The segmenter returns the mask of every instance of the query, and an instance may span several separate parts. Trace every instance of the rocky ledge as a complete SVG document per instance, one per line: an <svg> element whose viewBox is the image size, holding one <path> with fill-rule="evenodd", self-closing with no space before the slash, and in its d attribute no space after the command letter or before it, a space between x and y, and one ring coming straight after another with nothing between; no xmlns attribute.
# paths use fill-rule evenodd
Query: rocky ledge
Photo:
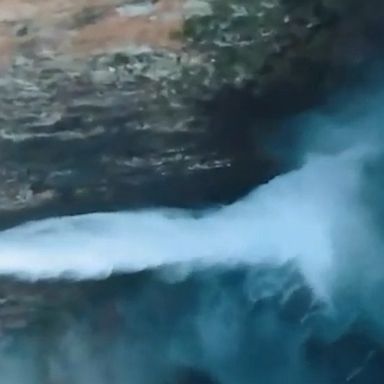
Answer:
<svg viewBox="0 0 384 384"><path fill-rule="evenodd" d="M269 147L278 132L278 119L311 106L343 81L345 71L359 68L380 49L381 17L384 13L381 1L305 0L161 0L154 1L110 0L4 0L0 3L0 71L0 223L4 228L21 221L45 216L150 205L166 205L183 206L228 201L274 175L288 165Z"/></svg>

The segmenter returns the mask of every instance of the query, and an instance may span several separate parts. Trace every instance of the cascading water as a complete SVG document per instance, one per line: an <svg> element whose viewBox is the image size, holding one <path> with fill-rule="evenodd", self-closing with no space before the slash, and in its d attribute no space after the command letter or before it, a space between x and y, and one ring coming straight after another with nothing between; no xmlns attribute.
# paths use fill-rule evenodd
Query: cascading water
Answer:
<svg viewBox="0 0 384 384"><path fill-rule="evenodd" d="M61 312L62 320L36 326L32 333L7 337L0 345L0 370L4 384L40 384L51 383L92 384L121 383L144 384L254 384L307 383L330 384L343 382L373 384L384 383L383 312L380 295L384 282L381 193L384 147L382 143L384 116L380 104L384 99L384 94L376 93L367 99L361 95L358 107L331 114L318 113L297 121L306 128L301 166L289 173L277 177L232 205L199 212L164 209L64 217L29 223L0 233L0 274L30 281L72 279L74 285L85 286L85 298Z"/></svg>

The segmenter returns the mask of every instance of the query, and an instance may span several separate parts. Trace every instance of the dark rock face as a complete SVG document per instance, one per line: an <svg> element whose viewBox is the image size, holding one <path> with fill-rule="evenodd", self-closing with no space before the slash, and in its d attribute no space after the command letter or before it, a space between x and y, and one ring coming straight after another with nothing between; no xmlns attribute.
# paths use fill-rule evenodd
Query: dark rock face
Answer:
<svg viewBox="0 0 384 384"><path fill-rule="evenodd" d="M314 338L307 341L306 352L309 362L313 366L331 383L337 382L343 380L350 382L362 384L367 383L374 384L383 382L384 378L383 364L384 360L384 352L381 345L370 338L364 330L356 329L342 336L337 340L332 343L325 343Z"/></svg>
<svg viewBox="0 0 384 384"><path fill-rule="evenodd" d="M358 65L364 58L371 56L375 38L374 28L380 28L366 5L340 1L230 1L160 0L154 3L117 0L92 0L80 2L40 1L2 1L0 8L1 48L2 52L0 154L0 198L1 226L6 227L23 220L53 215L151 205L170 205L183 206L227 202L290 166L269 149L280 127L276 118L288 116L316 103L338 82L346 67ZM358 63L351 63L352 54Z"/></svg>
<svg viewBox="0 0 384 384"><path fill-rule="evenodd" d="M332 328L334 321L325 304L316 299L292 264L279 269L267 267L235 268L230 271L218 269L195 272L180 281L168 281L166 271L148 271L131 275L114 276L102 281L74 282L40 282L34 285L11 281L2 281L0 293L11 297L0 302L0 351L3 380L17 377L20 384L83 383L92 380L97 384L134 382L141 384L185 384L254 383L256 379L273 384L280 384L283 377L288 384L304 384L311 382L322 384L345 382L364 384L381 384L384 376L384 350L382 344L374 339L368 324L361 318L348 325L336 324L336 333Z"/></svg>

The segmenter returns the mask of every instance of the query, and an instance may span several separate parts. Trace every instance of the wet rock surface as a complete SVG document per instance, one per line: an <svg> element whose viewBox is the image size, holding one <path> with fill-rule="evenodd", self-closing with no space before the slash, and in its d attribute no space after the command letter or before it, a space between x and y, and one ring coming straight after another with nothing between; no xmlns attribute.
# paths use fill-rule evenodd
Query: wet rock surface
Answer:
<svg viewBox="0 0 384 384"><path fill-rule="evenodd" d="M233 382L252 383L255 377L262 377L269 382L278 384L283 376L298 383L314 382L324 384L344 382L377 384L383 380L384 349L368 330L370 326L362 319L341 327L334 323L326 304L315 297L293 265L286 265L277 269L268 265L254 268L216 269L194 272L177 280L170 270L147 271L131 275L114 276L104 280L83 282L63 281L42 282L32 285L11 280L3 284L3 294L8 289L13 297L0 303L1 331L0 348L2 379L18 378L19 383L84 383L90 381L103 384L111 382L120 384L129 379L138 383L207 384Z"/></svg>
<svg viewBox="0 0 384 384"><path fill-rule="evenodd" d="M3 228L25 220L55 215L153 205L192 206L230 201L291 165L271 150L279 128L278 118L298 112L318 102L342 80L345 69L358 67L377 52L380 24L376 19L381 7L372 0L363 4L340 1L231 1L164 0L144 2L122 0L38 1L3 1L0 5L1 52L0 105L0 223Z"/></svg>

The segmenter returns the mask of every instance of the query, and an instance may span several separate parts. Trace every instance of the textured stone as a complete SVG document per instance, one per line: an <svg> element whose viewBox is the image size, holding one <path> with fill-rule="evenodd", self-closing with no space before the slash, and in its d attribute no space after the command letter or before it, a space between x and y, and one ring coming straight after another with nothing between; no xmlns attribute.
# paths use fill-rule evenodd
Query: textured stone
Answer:
<svg viewBox="0 0 384 384"><path fill-rule="evenodd" d="M275 119L301 110L313 104L336 84L347 66L360 65L376 46L371 35L365 34L366 20L373 26L371 14L363 4L356 10L351 2L294 1L162 0L155 1L103 0L62 1L56 0L5 0L0 3L0 71L0 224L9 226L22 220L50 215L159 204L186 206L228 201L274 175L288 165L268 149L278 126ZM349 60L353 51L356 61ZM357 19L358 10L364 17Z"/></svg>

